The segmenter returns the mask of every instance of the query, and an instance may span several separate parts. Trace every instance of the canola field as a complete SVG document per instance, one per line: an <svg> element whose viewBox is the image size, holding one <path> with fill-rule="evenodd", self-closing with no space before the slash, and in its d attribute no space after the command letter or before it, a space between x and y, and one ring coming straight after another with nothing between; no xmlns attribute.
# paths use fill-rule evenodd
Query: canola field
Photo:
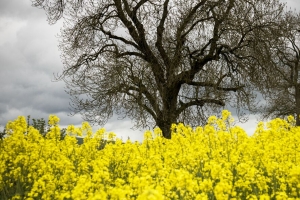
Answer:
<svg viewBox="0 0 300 200"><path fill-rule="evenodd" d="M300 127L296 127L294 118L289 116L286 120L280 119L275 119L267 123L259 123L254 134L250 136L240 127L231 125L233 121L230 112L224 110L220 119L212 115L208 120L207 125L193 129L182 124L172 125L172 140L163 139L159 128L144 133L144 139L142 143L129 141L123 142L112 133L106 133L103 128L93 133L89 124L84 122L79 129L71 125L67 128L67 136L61 140L60 135L59 119L55 116L49 116L50 130L44 138L37 130L27 125L25 117L20 117L12 122L8 122L6 129L8 136L0 141L0 199L22 199L33 200L38 199L85 200L104 200L108 199L119 200L136 199L140 200L197 199L201 200L246 199L300 199ZM86 135L83 145L78 145L75 135ZM116 141L99 150L102 140Z"/></svg>

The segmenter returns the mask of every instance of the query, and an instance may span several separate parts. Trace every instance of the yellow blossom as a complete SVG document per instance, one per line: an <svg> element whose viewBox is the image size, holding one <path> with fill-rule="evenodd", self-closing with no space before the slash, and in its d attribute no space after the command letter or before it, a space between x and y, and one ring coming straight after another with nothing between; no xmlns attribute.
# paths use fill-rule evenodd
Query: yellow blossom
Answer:
<svg viewBox="0 0 300 200"><path fill-rule="evenodd" d="M263 200L274 199L299 199L300 189L300 128L293 125L293 118L288 116L287 120L277 118L266 123L259 122L254 134L248 134L240 127L231 125L232 118L230 112L223 110L221 119L214 116L210 117L206 125L193 128L180 123L171 125L172 139L163 139L161 130L157 128L145 132L143 142L122 141L113 133L107 133L104 128L93 133L91 127L87 122L83 122L81 127L67 126L67 136L61 140L60 133L59 120L56 116L50 115L49 120L50 130L45 137L32 127L27 126L25 117L19 117L15 120L8 122L6 128L9 135L0 141L0 196L4 199L82 199L87 200L126 199L202 199L259 199ZM75 135L84 135L83 144L78 145Z"/></svg>

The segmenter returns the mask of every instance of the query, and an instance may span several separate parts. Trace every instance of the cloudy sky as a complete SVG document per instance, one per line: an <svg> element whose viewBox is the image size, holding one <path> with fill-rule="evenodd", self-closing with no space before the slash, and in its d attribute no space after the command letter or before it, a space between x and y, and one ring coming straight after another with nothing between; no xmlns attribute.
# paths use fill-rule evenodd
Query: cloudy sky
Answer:
<svg viewBox="0 0 300 200"><path fill-rule="evenodd" d="M64 82L54 82L54 74L60 73L63 66L60 59L60 53L58 49L58 41L57 36L62 25L62 21L54 25L49 25L46 20L46 16L43 10L32 7L30 0L10 0L8 1L0 0L0 127L0 131L8 120L12 120L21 115L25 116L30 115L34 118L42 118L47 119L49 114L55 114L61 119L60 124L63 127L69 124L73 124L79 126L83 120L80 115L70 116L69 101L69 97L64 90ZM130 120L117 120L117 117L113 117L105 126L106 130L115 132L118 136L124 139L129 137L133 140L141 140L143 136L142 131L134 131L130 129L132 125ZM248 122L244 124L239 124L251 135L255 129L256 117L252 116ZM300 10L300 0L286 0L288 8ZM94 130L98 128L94 126Z"/></svg>

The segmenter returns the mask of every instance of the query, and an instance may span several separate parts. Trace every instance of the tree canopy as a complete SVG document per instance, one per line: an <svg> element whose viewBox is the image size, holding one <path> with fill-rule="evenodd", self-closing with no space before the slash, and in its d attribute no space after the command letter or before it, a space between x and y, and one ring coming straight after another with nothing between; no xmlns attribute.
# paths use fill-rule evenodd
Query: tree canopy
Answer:
<svg viewBox="0 0 300 200"><path fill-rule="evenodd" d="M268 54L264 54L266 58L265 61L266 66L264 73L260 73L260 76L265 76L257 79L258 80L264 80L264 85L257 81L257 85L266 102L258 109L258 113L261 113L262 118L279 117L286 117L290 115L295 116L297 125L300 126L300 121L299 117L300 113L300 45L300 14L293 11L288 11L281 18L280 32L278 32L277 37L272 43L268 43L267 48Z"/></svg>
<svg viewBox="0 0 300 200"><path fill-rule="evenodd" d="M44 9L51 24L62 18L64 19L64 26L61 33L60 46L64 68L60 78L66 82L69 93L72 97L74 112L81 112L86 119L92 122L103 124L115 113L125 117L129 117L135 121L137 127L145 127L149 125L158 126L162 129L164 137L171 138L170 128L172 123L183 122L193 125L202 124L206 119L206 115L228 105L237 108L238 113L244 109L250 110L254 106L255 94L252 81L256 73L263 68L264 56L268 51L258 51L267 43L273 41L280 29L279 23L283 10L284 5L277 0L189 0L152 0L32 0L33 6ZM257 51L264 54L258 55Z"/></svg>

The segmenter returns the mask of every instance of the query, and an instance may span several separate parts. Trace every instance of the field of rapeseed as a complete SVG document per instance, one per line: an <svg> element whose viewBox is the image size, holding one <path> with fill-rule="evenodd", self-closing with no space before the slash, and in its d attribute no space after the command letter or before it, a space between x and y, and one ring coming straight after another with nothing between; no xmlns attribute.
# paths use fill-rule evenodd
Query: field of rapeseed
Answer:
<svg viewBox="0 0 300 200"><path fill-rule="evenodd" d="M124 143L112 133L106 133L103 128L94 133L88 123L84 122L79 129L71 125L67 128L67 135L62 141L60 136L59 119L53 115L49 117L50 130L44 138L37 130L26 124L25 117L20 117L14 121L8 123L6 128L8 136L0 141L0 199L72 199L76 200L87 199L95 200L108 199L156 199L264 199L300 199L300 127L294 127L295 120L290 116L287 120L275 119L265 124L259 123L255 132L252 136L248 136L244 130L237 126L231 126L233 119L228 111L223 111L221 119L214 116L209 118L206 126L193 129L182 124L172 126L172 139L168 140L161 137L161 131L157 128L152 132L148 131L144 133L145 140L141 143L129 141ZM86 134L83 145L77 145L76 134ZM107 144L104 149L98 150L102 140L115 140L114 144Z"/></svg>

